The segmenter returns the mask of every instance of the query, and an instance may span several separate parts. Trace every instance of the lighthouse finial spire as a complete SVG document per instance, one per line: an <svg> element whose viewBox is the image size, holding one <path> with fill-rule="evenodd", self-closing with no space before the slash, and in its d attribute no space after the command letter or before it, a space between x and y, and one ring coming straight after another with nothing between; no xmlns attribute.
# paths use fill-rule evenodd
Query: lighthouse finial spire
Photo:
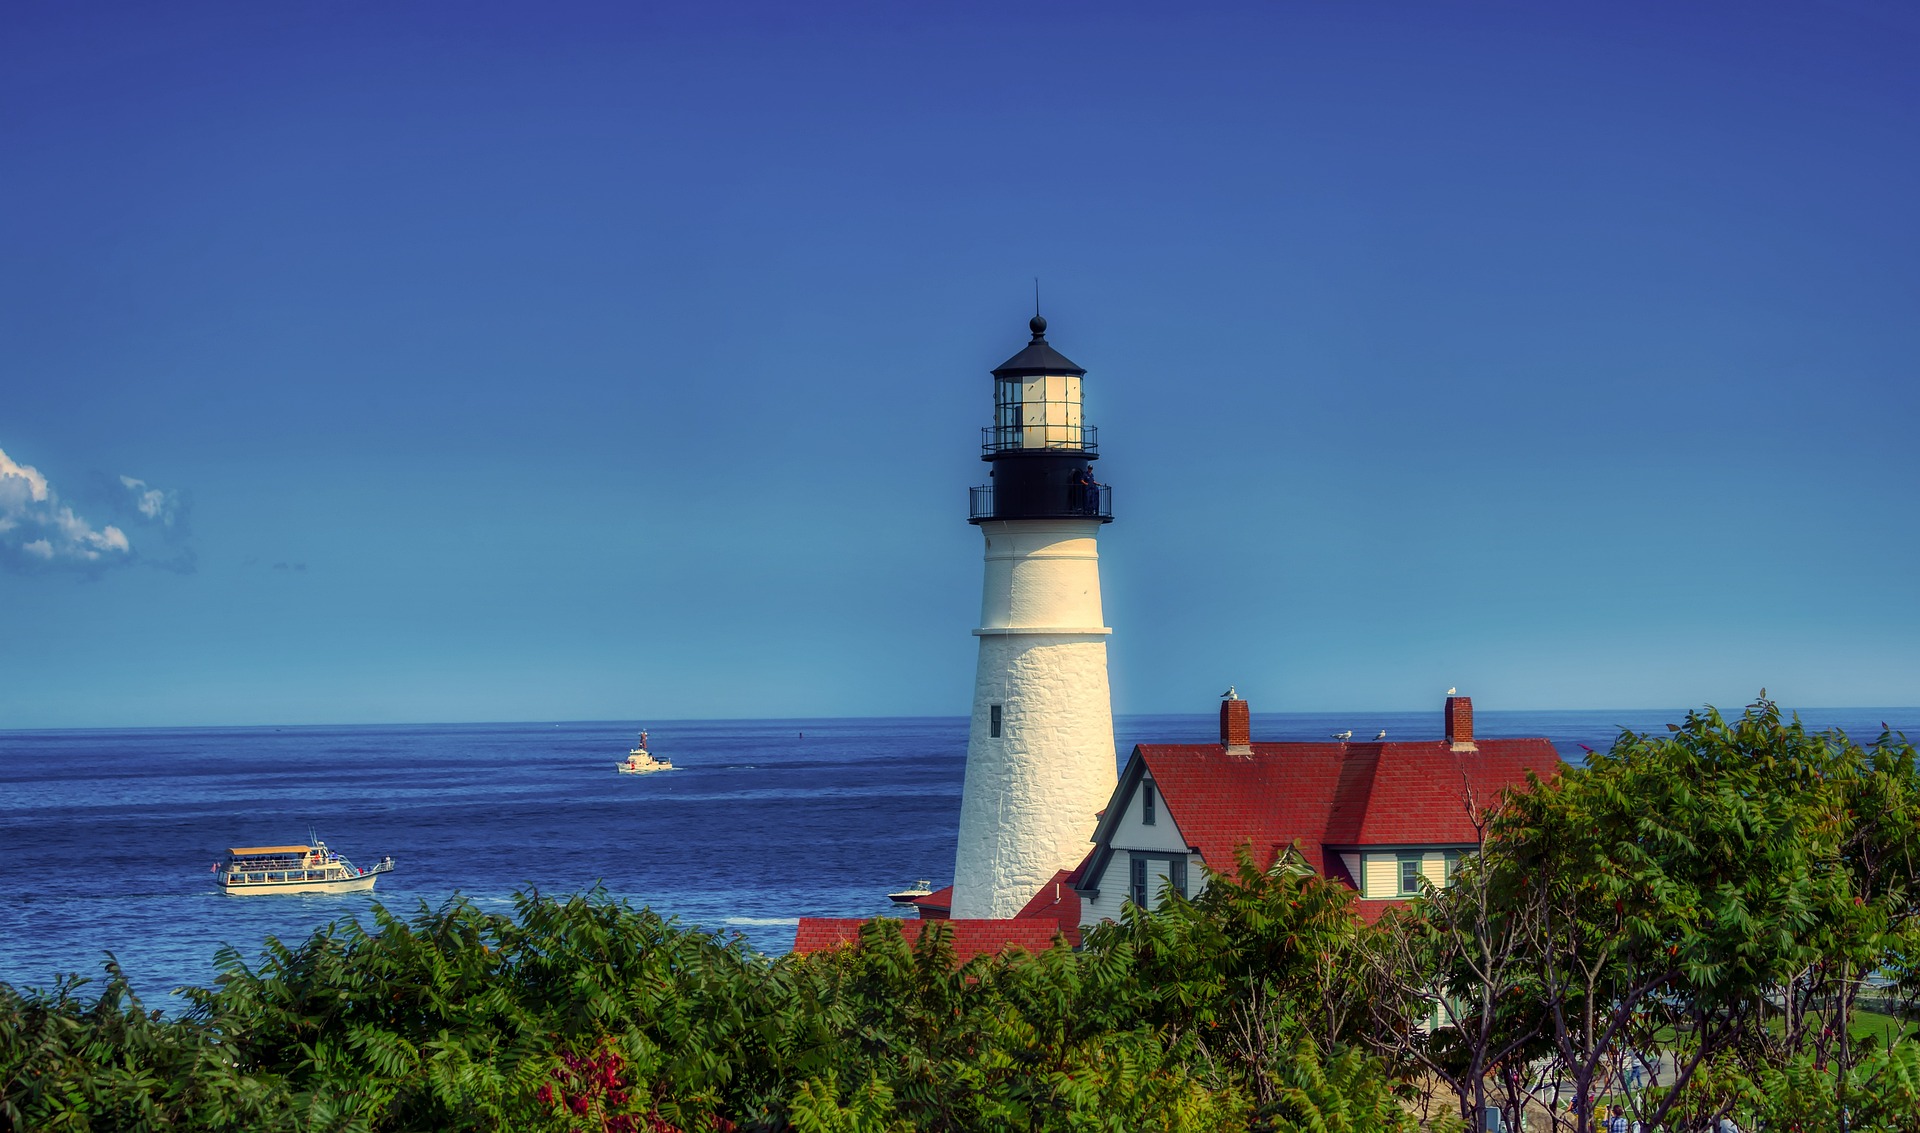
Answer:
<svg viewBox="0 0 1920 1133"><path fill-rule="evenodd" d="M1040 283L1038 277L1035 277L1035 315L1030 321L1030 328L1036 341L1044 336L1047 325L1046 321L1040 313Z"/></svg>

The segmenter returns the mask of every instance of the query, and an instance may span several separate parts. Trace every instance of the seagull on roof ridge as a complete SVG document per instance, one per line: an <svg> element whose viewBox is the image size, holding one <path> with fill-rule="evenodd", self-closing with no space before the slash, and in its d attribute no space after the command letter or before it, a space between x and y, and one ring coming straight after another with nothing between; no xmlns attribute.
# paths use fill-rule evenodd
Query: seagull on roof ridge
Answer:
<svg viewBox="0 0 1920 1133"><path fill-rule="evenodd" d="M1344 741L1350 740L1353 734L1352 730L1349 729L1340 733L1335 733L1331 734L1331 738Z"/></svg>
<svg viewBox="0 0 1920 1133"><path fill-rule="evenodd" d="M1384 740L1387 734L1386 730L1382 729L1378 733L1375 738L1376 741Z"/></svg>

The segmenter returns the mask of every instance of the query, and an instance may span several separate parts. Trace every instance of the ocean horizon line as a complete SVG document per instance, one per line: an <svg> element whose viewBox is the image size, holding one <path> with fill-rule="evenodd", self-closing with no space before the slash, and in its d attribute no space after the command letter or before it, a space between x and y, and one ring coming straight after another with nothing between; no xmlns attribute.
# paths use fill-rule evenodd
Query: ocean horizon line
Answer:
<svg viewBox="0 0 1920 1133"><path fill-rule="evenodd" d="M740 724L745 725L829 725L837 723L967 721L966 713L895 714L876 715L652 717L555 719L551 718L395 721L357 720L247 723L213 723L98 726L82 725L0 728L0 735L95 734L174 732L363 729L524 728L550 726L558 728L615 727L653 731L678 725ZM1617 714L1642 718L1657 716L1678 721L1691 711L1712 707L1725 714L1738 712L1753 702L1742 702L1736 705L1571 707L1476 707L1476 719L1486 722L1509 716ZM1397 717L1439 715L1437 708L1350 708L1254 710L1252 718ZM1828 705L1780 706L1789 716L1814 714L1920 713L1920 704L1906 705ZM1143 712L1114 713L1114 721L1165 719L1212 720L1213 712Z"/></svg>

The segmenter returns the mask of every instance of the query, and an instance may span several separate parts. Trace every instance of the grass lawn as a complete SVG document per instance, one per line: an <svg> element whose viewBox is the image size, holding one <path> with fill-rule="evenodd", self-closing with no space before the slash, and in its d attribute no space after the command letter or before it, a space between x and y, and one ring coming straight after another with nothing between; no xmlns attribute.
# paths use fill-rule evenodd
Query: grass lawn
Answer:
<svg viewBox="0 0 1920 1133"><path fill-rule="evenodd" d="M1849 1032L1855 1041L1870 1037L1875 1037L1885 1041L1900 1037L1913 1038L1920 1037L1920 1023L1910 1021L1904 1022L1896 1017L1855 1007ZM1766 1020L1766 1029L1776 1037L1783 1032L1784 1023L1777 1015Z"/></svg>
<svg viewBox="0 0 1920 1133"><path fill-rule="evenodd" d="M1880 1038L1883 1043L1902 1036L1912 1038L1920 1034L1920 1024L1904 1021L1892 1016L1856 1009L1851 1023L1850 1034L1857 1041L1871 1036Z"/></svg>

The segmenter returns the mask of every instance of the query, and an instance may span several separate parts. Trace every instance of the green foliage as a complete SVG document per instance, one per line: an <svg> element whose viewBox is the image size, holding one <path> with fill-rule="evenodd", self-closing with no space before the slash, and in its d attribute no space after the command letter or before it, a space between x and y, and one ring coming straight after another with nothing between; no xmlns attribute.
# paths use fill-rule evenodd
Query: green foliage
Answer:
<svg viewBox="0 0 1920 1133"><path fill-rule="evenodd" d="M1122 923L1098 926L1088 936L1087 949L1133 969L1135 978L1126 982L1127 1008L1172 1028L1214 1030L1230 1024L1256 1000L1278 1002L1283 1013L1314 1028L1323 1043L1336 1044L1348 1039L1354 1004L1365 992L1366 979L1355 952L1364 927L1354 912L1354 892L1344 885L1290 868L1285 858L1266 871L1258 868L1242 847L1234 877L1214 877L1196 899L1172 894L1153 912L1128 906Z"/></svg>
<svg viewBox="0 0 1920 1133"><path fill-rule="evenodd" d="M1920 1133L1920 1044L1909 1041L1876 1047L1843 1074L1811 1052L1796 1055L1782 1063L1747 1070L1738 1059L1724 1058L1704 1068L1678 1101L1675 1112L1693 1115L1695 1125L1703 1124L1708 1116L1728 1113L1742 1128L1773 1130L1848 1130L1852 1133Z"/></svg>
<svg viewBox="0 0 1920 1133"><path fill-rule="evenodd" d="M90 1004L78 997L85 981L64 978L50 993L22 993L0 983L0 1121L13 1130L129 1131L226 1128L270 1131L300 1127L277 1081L240 1070L206 1025L190 1020L169 1021L144 1009L129 988L117 962L108 957L106 986Z"/></svg>
<svg viewBox="0 0 1920 1133"><path fill-rule="evenodd" d="M799 1133L901 1133L912 1128L908 1122L895 1116L892 1091L875 1075L869 1077L865 1085L843 1103L838 1086L837 1075L830 1073L823 1079L809 1079L801 1084L790 1105L792 1127Z"/></svg>
<svg viewBox="0 0 1920 1133"><path fill-rule="evenodd" d="M1288 1057L1280 1060L1280 1092L1268 1120L1274 1133L1414 1133L1421 1128L1417 1118L1404 1104L1403 1089L1397 1089L1379 1059L1350 1047L1323 1061L1315 1042L1302 1031L1293 1038ZM1451 1114L1429 1128L1439 1133L1465 1129Z"/></svg>
<svg viewBox="0 0 1920 1133"><path fill-rule="evenodd" d="M1190 1046L1127 1006L1138 1001L1137 980L1124 961L1076 955L1062 947L1032 957L1016 951L955 966L948 929L935 921L911 948L893 923L880 920L863 927L861 948L784 962L811 983L810 997L829 1019L843 1020L842 1079L878 1081L891 1092L896 1109L919 1129L1201 1130L1234 1128L1242 1106L1232 1091L1211 1091L1193 1077L1184 1062Z"/></svg>
<svg viewBox="0 0 1920 1133"><path fill-rule="evenodd" d="M48 996L5 991L0 1003L0 1110L9 1129L144 1130L600 1130L615 1133L752 1130L1219 1130L1245 1128L1243 1099L1194 1075L1191 1042L1126 1009L1134 976L1124 962L1077 956L1066 948L955 963L949 932L936 923L910 948L891 921L867 926L860 948L774 961L595 894L561 901L522 895L512 916L486 913L460 900L404 918L376 905L369 926L346 920L294 946L270 939L255 966L227 952L216 988L191 992L192 1011L173 1021L139 1010L114 968L106 993L89 1004L67 983Z"/></svg>
<svg viewBox="0 0 1920 1133"><path fill-rule="evenodd" d="M1775 708L1767 704L1730 725L1716 712L1693 713L1673 736L1660 739L1628 734L1583 770L1568 771L1557 786L1517 797L1500 815L1491 832L1489 858L1511 872L1518 893L1531 884L1545 885L1547 912L1561 914L1545 928L1560 953L1580 963L1609 964L1605 975L1619 995L1639 984L1685 995L1702 1009L1748 1005L1758 989L1818 954L1855 917L1844 871L1839 868L1836 792L1827 785L1833 759L1827 746L1795 724L1783 729Z"/></svg>
<svg viewBox="0 0 1920 1133"><path fill-rule="evenodd" d="M1402 1128L1395 1121L1412 1121L1386 1062L1356 1047L1367 1026L1364 1000L1376 990L1363 956L1368 929L1356 915L1352 889L1294 868L1286 855L1263 871L1242 850L1234 877L1217 877L1192 901L1173 893L1153 912L1129 908L1122 923L1100 926L1088 935L1086 956L1097 970L1115 972L1108 1002L1178 1036L1209 1082L1221 1091L1249 1099L1249 1127L1264 1130Z"/></svg>

